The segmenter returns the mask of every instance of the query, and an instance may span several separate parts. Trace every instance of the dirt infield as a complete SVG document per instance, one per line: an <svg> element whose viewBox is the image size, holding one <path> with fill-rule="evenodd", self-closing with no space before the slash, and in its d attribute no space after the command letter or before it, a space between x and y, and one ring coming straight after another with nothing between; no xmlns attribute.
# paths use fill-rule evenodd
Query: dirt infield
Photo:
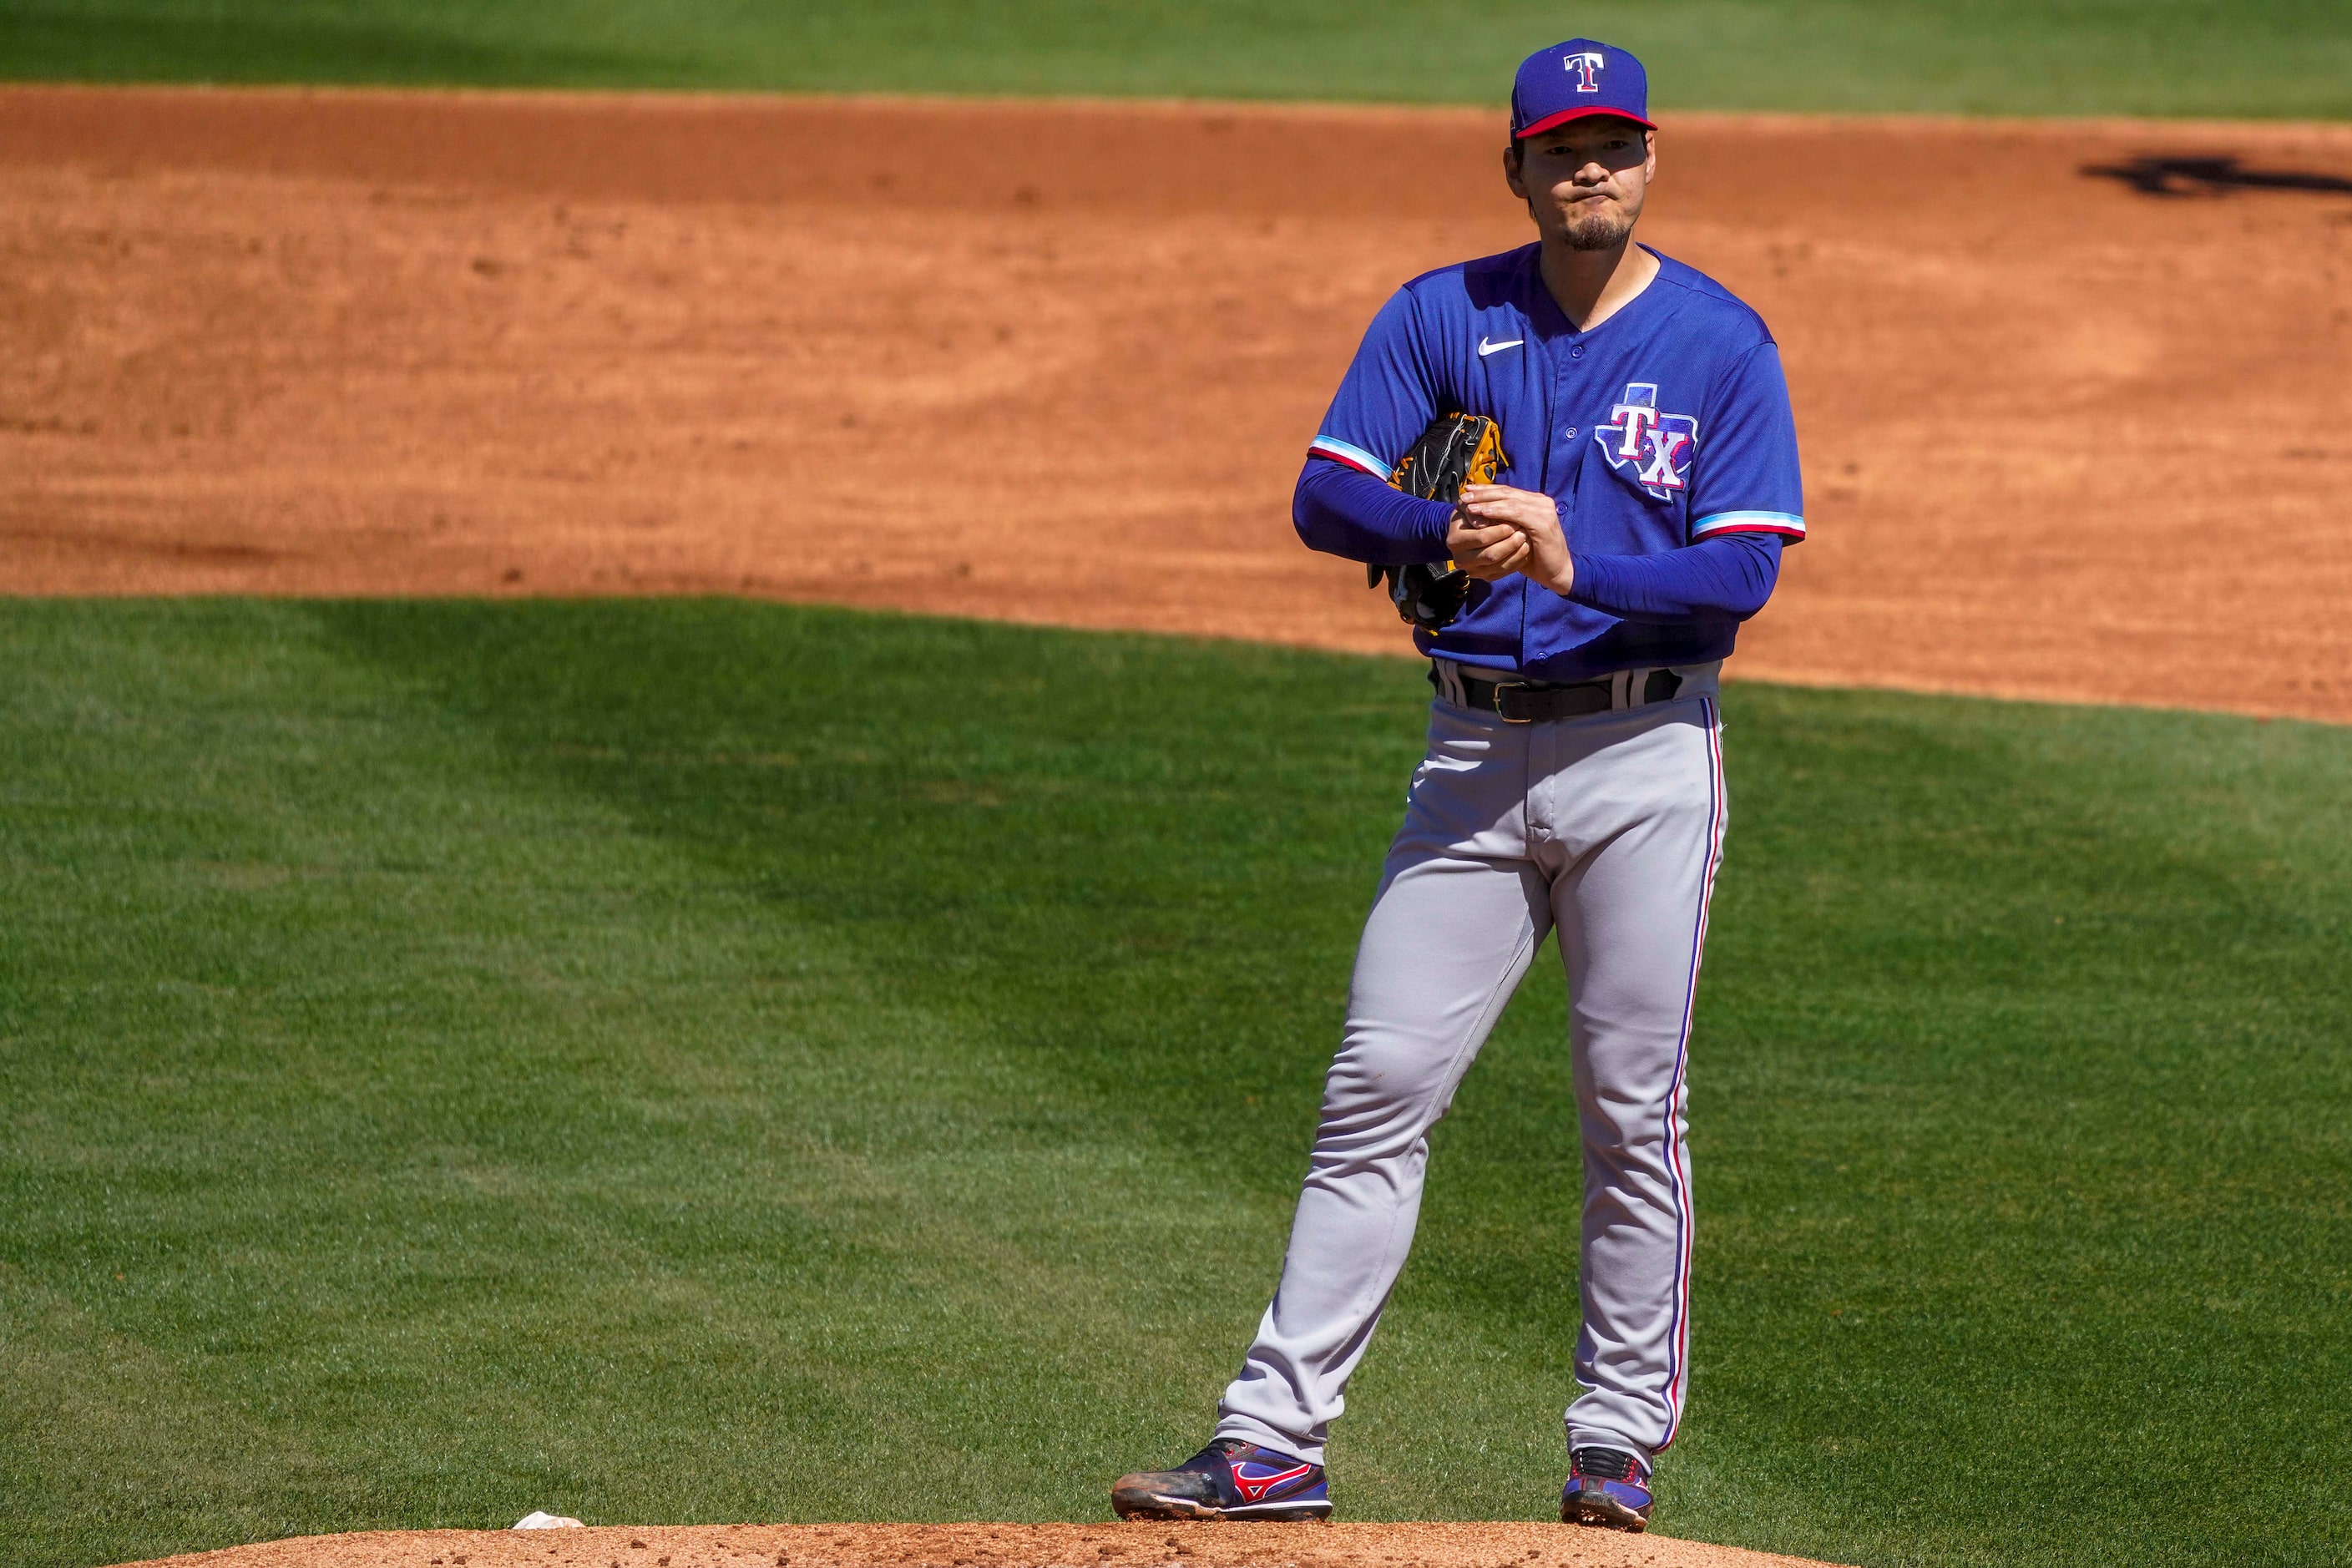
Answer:
<svg viewBox="0 0 2352 1568"><path fill-rule="evenodd" d="M1556 1524L1134 1525L821 1525L563 1530L553 1531L385 1531L301 1538L159 1560L176 1568L1807 1568L1801 1559L1643 1535L1631 1536Z"/></svg>
<svg viewBox="0 0 2352 1568"><path fill-rule="evenodd" d="M0 585L20 593L535 594L723 592L1398 650L1402 633L1349 567L1307 554L1287 528L1287 492L1304 445L1367 317L1396 281L1434 263L1519 243L1525 227L1498 186L1496 119L1486 112L790 100L7 89L0 102ZM1683 118L1667 121L1647 237L1719 277L1762 309L1785 345L1805 444L1812 530L1735 667L1751 677L2218 707L2352 721L2352 547L2340 512L2352 489L2352 128Z"/></svg>

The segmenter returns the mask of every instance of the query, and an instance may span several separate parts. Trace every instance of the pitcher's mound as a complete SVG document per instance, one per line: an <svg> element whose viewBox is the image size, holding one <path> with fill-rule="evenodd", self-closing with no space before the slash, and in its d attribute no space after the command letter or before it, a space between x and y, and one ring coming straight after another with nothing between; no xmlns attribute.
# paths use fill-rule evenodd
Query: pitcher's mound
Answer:
<svg viewBox="0 0 2352 1568"><path fill-rule="evenodd" d="M378 1531L297 1538L158 1561L210 1568L1799 1568L1801 1559L1718 1546L1547 1523L1131 1524L796 1525L600 1528L518 1531Z"/></svg>

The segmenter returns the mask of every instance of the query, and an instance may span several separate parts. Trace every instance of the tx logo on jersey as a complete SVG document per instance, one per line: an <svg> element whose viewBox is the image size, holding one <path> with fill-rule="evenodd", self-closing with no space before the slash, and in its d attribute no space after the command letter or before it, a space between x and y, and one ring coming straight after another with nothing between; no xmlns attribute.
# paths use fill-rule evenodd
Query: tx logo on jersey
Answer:
<svg viewBox="0 0 2352 1568"><path fill-rule="evenodd" d="M1586 51L1562 56L1563 64L1568 72L1577 78L1576 90L1580 93L1597 93L1600 89L1598 77L1605 57L1598 51Z"/></svg>
<svg viewBox="0 0 2352 1568"><path fill-rule="evenodd" d="M1656 384L1631 383L1612 410L1611 423L1594 427L1593 435L1613 469L1623 472L1630 465L1636 470L1633 480L1656 500L1671 500L1675 493L1684 489L1698 437L1698 424L1695 416L1662 412L1657 406Z"/></svg>

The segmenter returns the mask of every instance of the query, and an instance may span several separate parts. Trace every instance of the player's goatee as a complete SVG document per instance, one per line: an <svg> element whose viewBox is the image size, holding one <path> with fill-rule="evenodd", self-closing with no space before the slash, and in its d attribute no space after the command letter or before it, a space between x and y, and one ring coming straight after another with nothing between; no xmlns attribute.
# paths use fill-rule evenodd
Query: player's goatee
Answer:
<svg viewBox="0 0 2352 1568"><path fill-rule="evenodd" d="M1570 220L1563 229L1563 238L1570 248L1584 251L1601 251L1616 247L1623 242L1634 226L1631 216L1616 213L1598 213Z"/></svg>

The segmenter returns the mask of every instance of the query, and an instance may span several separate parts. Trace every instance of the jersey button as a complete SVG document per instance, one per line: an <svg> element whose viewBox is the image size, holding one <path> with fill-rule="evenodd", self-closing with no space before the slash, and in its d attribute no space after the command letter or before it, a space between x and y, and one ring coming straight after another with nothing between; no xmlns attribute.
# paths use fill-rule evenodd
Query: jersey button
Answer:
<svg viewBox="0 0 2352 1568"><path fill-rule="evenodd" d="M1584 345L1580 344L1570 347L1570 358L1581 358L1585 353Z"/></svg>
<svg viewBox="0 0 2352 1568"><path fill-rule="evenodd" d="M1565 437L1571 440L1577 437L1579 431L1578 427L1571 426L1565 429Z"/></svg>

